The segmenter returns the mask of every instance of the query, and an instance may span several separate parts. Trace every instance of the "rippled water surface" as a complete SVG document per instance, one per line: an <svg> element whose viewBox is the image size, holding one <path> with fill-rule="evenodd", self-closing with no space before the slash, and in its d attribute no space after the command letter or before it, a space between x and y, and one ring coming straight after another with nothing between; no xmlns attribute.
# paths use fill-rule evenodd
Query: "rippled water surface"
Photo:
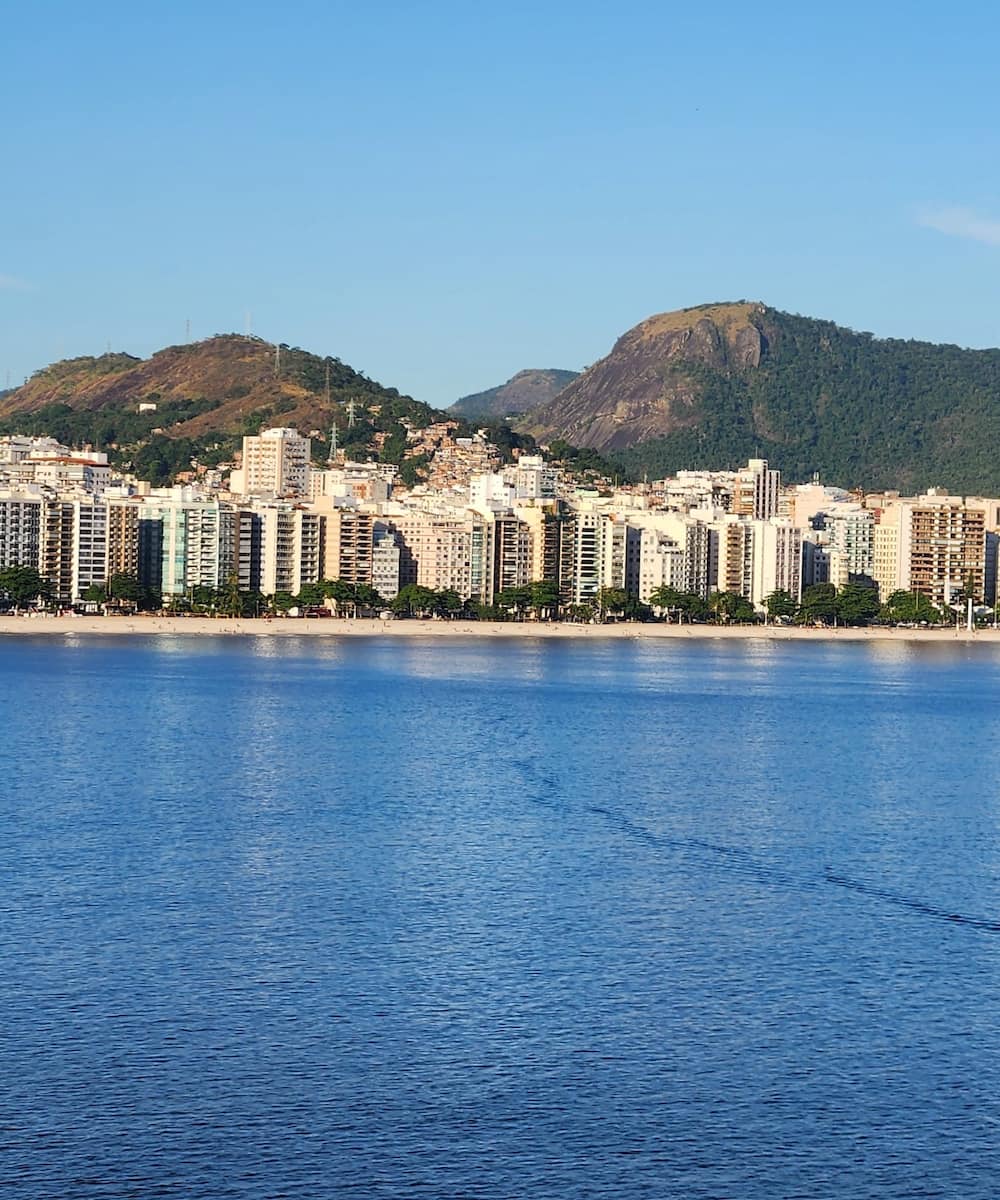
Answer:
<svg viewBox="0 0 1000 1200"><path fill-rule="evenodd" d="M55 640L0 641L0 1194L14 1198L223 1197L495 1198L994 1197L1000 1184L1000 654L986 647L857 644L449 642L293 639Z"/></svg>

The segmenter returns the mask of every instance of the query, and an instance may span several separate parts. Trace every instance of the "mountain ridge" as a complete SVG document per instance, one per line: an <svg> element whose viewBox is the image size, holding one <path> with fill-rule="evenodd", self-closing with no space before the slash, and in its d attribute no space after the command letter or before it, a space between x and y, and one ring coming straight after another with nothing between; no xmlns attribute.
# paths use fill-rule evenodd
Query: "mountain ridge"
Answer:
<svg viewBox="0 0 1000 1200"><path fill-rule="evenodd" d="M340 448L358 453L378 452L386 461L403 462L406 444L406 424L419 429L447 415L379 383L332 356L321 357L295 347L237 334L222 334L199 341L166 347L144 359L121 352L63 360L35 372L25 384L0 398L0 432L49 434L68 444L94 443L115 449L115 461L161 483L187 467L193 454L205 465L231 458L245 434L254 434L267 425L288 425L318 433L317 454L336 423Z"/></svg>
<svg viewBox="0 0 1000 1200"><path fill-rule="evenodd" d="M766 457L792 478L807 479L816 471L847 486L906 487L943 483L955 488L1000 490L1000 468L986 448L1000 437L1000 350L968 350L945 344L877 338L827 321L785 313L759 302L740 301L696 306L650 317L619 337L609 352L547 404L524 417L517 426L542 441L560 438L607 454L634 473L666 474L681 467L730 468L749 457Z"/></svg>

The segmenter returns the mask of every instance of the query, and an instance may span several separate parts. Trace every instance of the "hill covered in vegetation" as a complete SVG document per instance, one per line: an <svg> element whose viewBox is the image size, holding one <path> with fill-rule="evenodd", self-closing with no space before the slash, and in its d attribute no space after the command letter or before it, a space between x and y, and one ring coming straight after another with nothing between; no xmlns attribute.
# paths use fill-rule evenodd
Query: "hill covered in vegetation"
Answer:
<svg viewBox="0 0 1000 1200"><path fill-rule="evenodd" d="M787 314L757 303L740 302L687 309L650 318L619 338L611 353L567 386L554 400L525 417L519 425L543 442L557 437L599 449L634 474L662 475L682 467L732 468L751 456L765 457L792 479L808 479L814 471L843 486L920 488L938 483L962 492L1000 492L1000 465L994 449L1000 437L1000 350L970 350L951 345L879 338L825 321Z"/></svg>
<svg viewBox="0 0 1000 1200"><path fill-rule="evenodd" d="M321 357L288 345L275 345L258 338L229 334L163 349L144 359L120 352L65 360L36 372L23 386L0 395L0 434L17 433L53 437L70 446L89 445L107 452L111 462L161 486L196 464L206 468L232 460L244 437L271 426L291 426L311 436L314 464L323 465L330 456L332 430L336 426L337 448L358 459L374 458L398 465L403 483L418 482L427 459L408 446L407 432L450 420L457 435L469 435L482 425L504 459L538 449L530 434L513 432L507 424L488 415L471 423L456 413L444 413L371 379L334 357ZM594 452L556 441L552 457L580 476L623 473Z"/></svg>
<svg viewBox="0 0 1000 1200"><path fill-rule="evenodd" d="M108 451L112 460L159 484L190 466L192 458L206 466L231 459L243 436L269 426L286 425L314 434L314 453L320 462L328 456L332 426L337 426L338 447L356 456L375 452L386 461L403 462L407 427L423 428L446 415L371 379L334 357L321 357L287 345L277 346L251 336L221 335L197 342L165 348L145 360L121 353L65 360L37 372L22 386L0 397L0 431L54 436L69 445L90 444Z"/></svg>

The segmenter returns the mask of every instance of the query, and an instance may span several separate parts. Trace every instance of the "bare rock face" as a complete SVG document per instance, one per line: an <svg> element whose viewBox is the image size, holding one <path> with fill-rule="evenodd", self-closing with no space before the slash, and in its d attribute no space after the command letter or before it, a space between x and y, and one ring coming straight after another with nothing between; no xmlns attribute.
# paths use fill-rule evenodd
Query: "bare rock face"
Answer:
<svg viewBox="0 0 1000 1200"><path fill-rule="evenodd" d="M609 355L595 364L550 402L529 415L523 425L540 439L560 437L575 445L606 449L623 448L697 424L700 418L699 403L700 388L699 371L706 369L723 374L742 374L758 367L767 344L760 322L765 312L764 305L745 302L704 306L662 314L647 319L620 337Z"/></svg>

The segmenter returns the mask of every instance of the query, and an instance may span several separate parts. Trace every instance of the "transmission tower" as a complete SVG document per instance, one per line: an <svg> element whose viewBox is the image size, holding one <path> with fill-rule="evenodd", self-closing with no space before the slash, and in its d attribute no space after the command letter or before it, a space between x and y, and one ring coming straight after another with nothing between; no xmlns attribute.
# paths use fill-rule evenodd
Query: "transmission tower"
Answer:
<svg viewBox="0 0 1000 1200"><path fill-rule="evenodd" d="M334 421L331 426L330 443L330 448L328 460L330 466L334 465L338 451L337 427Z"/></svg>
<svg viewBox="0 0 1000 1200"><path fill-rule="evenodd" d="M355 401L352 397L347 405L348 415L348 429L353 429L355 425Z"/></svg>

